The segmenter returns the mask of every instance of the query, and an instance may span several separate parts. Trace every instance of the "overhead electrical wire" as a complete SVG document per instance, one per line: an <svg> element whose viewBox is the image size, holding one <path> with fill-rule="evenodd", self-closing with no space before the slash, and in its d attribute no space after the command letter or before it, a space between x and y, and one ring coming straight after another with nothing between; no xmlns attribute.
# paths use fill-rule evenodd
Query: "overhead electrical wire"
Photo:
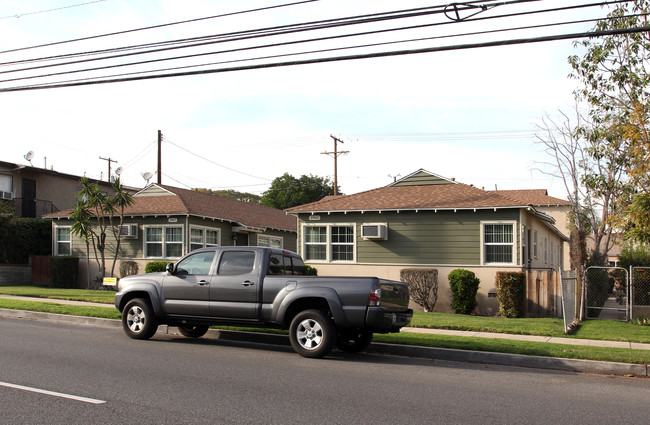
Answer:
<svg viewBox="0 0 650 425"><path fill-rule="evenodd" d="M122 82L267 68L372 58L434 52L572 39L634 32L647 31L645 27L605 32L583 32L477 43L471 43L381 52L364 53L352 55L315 58L309 59L179 72L168 72L184 69L272 59L345 50L366 48L399 43L408 43L445 38L462 37L531 29L548 28L553 26L583 23L594 20L581 20L481 31L391 41L276 54L215 62L100 76L19 86L0 88L2 92L29 90ZM445 12L450 6L446 5L340 18L265 28L199 37L203 39L210 37L215 39L200 45L235 41L245 39L290 34L318 29L387 20ZM298 44L372 35L389 32L449 24L451 22L438 22L395 28L386 28L350 34L338 34L308 39L284 41L268 44L240 47L214 52L204 52L174 57L155 58L137 62L113 64L95 68L75 69L49 74L21 76L0 81L4 83L32 79L57 77L63 75L154 63L164 61L182 60L196 57L286 46ZM482 20L504 18L619 3L625 0L615 0L606 2L590 3L492 16L472 17L471 22ZM169 50L197 46L173 45L165 48L125 54L4 71L0 73L21 72L56 66L73 65L90 61L111 59L138 54L165 52ZM454 11L467 10L541 1L537 0L511 0L499 2L478 1L456 4ZM180 40L184 44L191 38ZM161 72L165 74L144 75ZM6 62L0 65L10 65Z"/></svg>

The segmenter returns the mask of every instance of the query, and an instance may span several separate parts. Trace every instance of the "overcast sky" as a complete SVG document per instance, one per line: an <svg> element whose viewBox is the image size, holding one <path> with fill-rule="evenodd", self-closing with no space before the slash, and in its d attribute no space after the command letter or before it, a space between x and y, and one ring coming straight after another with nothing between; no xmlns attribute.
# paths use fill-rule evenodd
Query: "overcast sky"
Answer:
<svg viewBox="0 0 650 425"><path fill-rule="evenodd" d="M533 138L542 116L571 108L576 81L566 77L572 72L566 58L579 52L571 40L458 50L400 56L75 87L0 93L0 160L28 165L24 155L33 150L32 165L72 174L107 179L109 157L113 171L120 166L125 185L144 187L143 172L157 172L157 131L162 130L162 183L185 188L203 187L262 193L274 178L287 172L297 177L303 174L333 177L333 157L321 153L334 150L332 134L344 141L337 149L350 152L338 158L338 179L342 192L349 194L380 187L421 168L484 189L549 189L551 195L564 198L562 184L535 170L546 158ZM289 0L264 1L170 0L60 0L0 1L0 46L2 63L59 54L93 50L435 5L437 1L363 1L323 0L292 6L29 50L9 50L281 4ZM438 22L444 25L295 47L285 47L152 65L147 70L327 48L566 21L604 16L608 10L589 8L551 14L519 15L513 18L453 23L441 13L412 20L230 43L227 49L375 29ZM439 39L293 57L298 59L454 45L587 31L594 23L459 38ZM487 10L472 18L591 3L585 0L545 0ZM93 75L108 75L146 69L142 66L98 71ZM0 82L0 88L33 83L37 80ZM0 80L24 77L27 73L3 73ZM224 64L190 69L214 69ZM157 57L188 53L174 51ZM74 74L57 80L82 78ZM223 44L203 51L225 49ZM60 68L50 68L43 72L60 72ZM4 65L0 71L17 69Z"/></svg>

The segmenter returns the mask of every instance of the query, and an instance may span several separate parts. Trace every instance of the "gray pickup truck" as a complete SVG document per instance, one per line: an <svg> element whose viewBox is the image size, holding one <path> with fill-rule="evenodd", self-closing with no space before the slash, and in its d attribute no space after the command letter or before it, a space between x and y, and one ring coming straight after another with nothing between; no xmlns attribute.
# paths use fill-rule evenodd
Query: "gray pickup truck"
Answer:
<svg viewBox="0 0 650 425"><path fill-rule="evenodd" d="M285 250L257 247L213 247L193 251L175 263L168 264L166 272L131 276L120 279L114 305L122 314L123 329L130 338L147 339L154 335L159 324L175 325L184 336L197 338L203 336L211 325L289 328L290 343L296 352L305 357L323 357L335 347L347 352L363 351L371 342L373 333L399 332L400 328L409 324L413 313L409 308L409 292L406 283L370 277L319 277L306 275L307 268L298 254Z"/></svg>

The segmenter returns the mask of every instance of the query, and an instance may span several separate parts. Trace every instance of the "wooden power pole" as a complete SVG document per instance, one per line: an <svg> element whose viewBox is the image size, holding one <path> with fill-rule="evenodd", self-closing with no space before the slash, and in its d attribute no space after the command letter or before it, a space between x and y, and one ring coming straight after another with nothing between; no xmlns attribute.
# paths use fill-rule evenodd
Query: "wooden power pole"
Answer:
<svg viewBox="0 0 650 425"><path fill-rule="evenodd" d="M350 151L338 151L337 146L338 143L345 143L339 139L332 135L329 136L334 140L334 148L333 152L322 152L321 154L331 155L334 159L334 195L338 195L337 163L337 159L339 155L346 154Z"/></svg>
<svg viewBox="0 0 650 425"><path fill-rule="evenodd" d="M161 186L162 166L161 152L162 138L162 134L161 130L158 130L158 143L157 148L158 146L157 165L157 184Z"/></svg>

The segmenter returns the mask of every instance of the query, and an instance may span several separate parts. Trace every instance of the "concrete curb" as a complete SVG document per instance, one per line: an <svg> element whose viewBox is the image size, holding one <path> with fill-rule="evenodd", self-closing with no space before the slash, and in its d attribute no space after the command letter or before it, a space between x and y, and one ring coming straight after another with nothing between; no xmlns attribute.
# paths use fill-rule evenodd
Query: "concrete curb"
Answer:
<svg viewBox="0 0 650 425"><path fill-rule="evenodd" d="M414 346L380 343L373 343L365 352L376 354L412 357L436 360L521 367L551 370L618 375L650 376L648 365L587 360L570 359L512 354ZM0 318L7 318L37 320L66 325L73 324L106 328L121 329L121 321L117 320L18 310L0 309ZM274 345L290 346L288 336L284 335L263 333L210 329L206 338L228 341L250 342ZM169 334L172 327L164 325L159 327L158 333Z"/></svg>

